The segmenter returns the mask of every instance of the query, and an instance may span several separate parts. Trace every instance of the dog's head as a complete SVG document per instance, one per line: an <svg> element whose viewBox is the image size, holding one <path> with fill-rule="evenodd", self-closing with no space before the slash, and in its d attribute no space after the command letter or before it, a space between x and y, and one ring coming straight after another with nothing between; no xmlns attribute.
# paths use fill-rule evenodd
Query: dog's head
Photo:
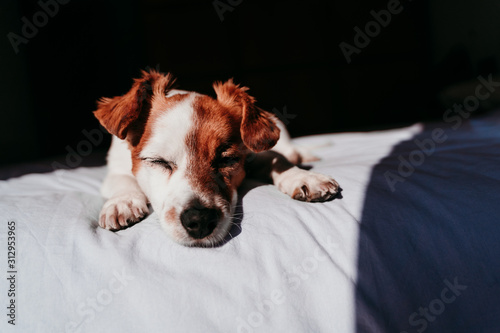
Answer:
<svg viewBox="0 0 500 333"><path fill-rule="evenodd" d="M173 239L182 244L192 246L211 246L223 240L229 230L237 196L237 188L245 177L244 164L247 153L264 151L273 147L279 138L279 131L273 115L255 106L255 99L247 94L247 88L236 85L230 80L224 83L217 82L213 85L218 99L196 93L171 90L174 80L170 74L164 75L154 71L142 72L142 77L135 80L131 90L123 96L100 99L95 115L103 126L112 134L128 142L132 160L132 171L159 218L162 226Z"/></svg>

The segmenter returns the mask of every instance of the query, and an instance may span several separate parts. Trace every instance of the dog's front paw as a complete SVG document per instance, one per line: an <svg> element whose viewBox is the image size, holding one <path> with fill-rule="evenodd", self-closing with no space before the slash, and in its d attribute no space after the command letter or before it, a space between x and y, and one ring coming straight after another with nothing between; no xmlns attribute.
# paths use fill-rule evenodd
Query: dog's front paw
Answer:
<svg viewBox="0 0 500 333"><path fill-rule="evenodd" d="M135 192L110 198L104 205L101 211L99 221L99 225L103 228L111 230L117 230L125 228L141 220L141 219L150 212L147 205L147 199L144 194Z"/></svg>
<svg viewBox="0 0 500 333"><path fill-rule="evenodd" d="M283 174L278 186L281 191L289 195L294 199L302 201L313 202L321 202L329 200L336 196L339 190L339 185L334 179L328 176L321 174L296 168L288 170Z"/></svg>

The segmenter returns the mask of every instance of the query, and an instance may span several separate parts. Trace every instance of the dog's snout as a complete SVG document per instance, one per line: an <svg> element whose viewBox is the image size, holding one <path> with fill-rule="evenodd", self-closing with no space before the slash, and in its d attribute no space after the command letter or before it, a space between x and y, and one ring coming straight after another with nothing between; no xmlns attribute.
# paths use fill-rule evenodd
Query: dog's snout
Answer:
<svg viewBox="0 0 500 333"><path fill-rule="evenodd" d="M200 239L210 235L217 225L219 215L216 209L213 209L204 207L200 207L200 205L191 205L182 212L180 216L181 223L186 230L190 236L196 239Z"/></svg>

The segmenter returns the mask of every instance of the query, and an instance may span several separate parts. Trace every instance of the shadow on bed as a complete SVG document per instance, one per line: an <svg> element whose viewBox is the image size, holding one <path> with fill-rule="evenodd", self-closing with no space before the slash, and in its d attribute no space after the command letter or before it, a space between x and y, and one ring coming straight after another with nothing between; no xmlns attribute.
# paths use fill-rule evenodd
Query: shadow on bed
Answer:
<svg viewBox="0 0 500 333"><path fill-rule="evenodd" d="M258 180L252 179L246 179L238 190L238 196L237 203L235 207L235 211L233 215L232 225L227 236L225 237L223 241L216 245L217 248L223 246L241 234L243 228L241 223L244 216L243 205L242 201L245 195L250 191L260 186L269 185L271 184L271 181L266 182ZM342 193L343 189L339 187L338 193L327 201L337 200L343 198ZM313 167L310 165L298 165L299 168L306 170L311 170ZM311 202L311 204L315 204L315 202Z"/></svg>
<svg viewBox="0 0 500 333"><path fill-rule="evenodd" d="M242 197L239 192L237 202L235 208L235 210L231 224L232 224L228 234L221 243L217 244L216 248L217 247L220 247L226 244L241 233L242 229L241 223L244 214L243 211Z"/></svg>
<svg viewBox="0 0 500 333"><path fill-rule="evenodd" d="M238 198L232 223L231 227L228 234L221 243L217 244L216 247L220 247L223 246L241 234L243 228L241 223L243 219L244 215L242 200L245 195L251 190L260 186L269 185L268 183L259 182L255 181L246 181L245 185L238 191ZM328 201L339 199L342 199L342 190L343 189L339 188L339 193ZM314 202L310 204L315 204Z"/></svg>
<svg viewBox="0 0 500 333"><path fill-rule="evenodd" d="M500 332L500 113L466 121L427 125L422 132L410 140L398 144L389 155L374 167L366 193L359 238L358 281L356 291L356 332Z"/></svg>

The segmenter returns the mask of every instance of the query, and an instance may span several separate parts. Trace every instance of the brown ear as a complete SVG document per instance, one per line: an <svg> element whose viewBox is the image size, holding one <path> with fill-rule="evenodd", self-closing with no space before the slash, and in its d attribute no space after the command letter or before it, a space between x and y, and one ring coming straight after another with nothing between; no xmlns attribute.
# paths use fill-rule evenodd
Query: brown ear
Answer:
<svg viewBox="0 0 500 333"><path fill-rule="evenodd" d="M259 152L271 149L277 142L281 133L276 123L276 119L274 115L255 106L255 99L251 96L247 94L248 88L235 85L231 79L224 83L215 82L213 86L216 93L218 101L223 105L241 114L242 118L240 128L241 136L244 144L251 150L255 152Z"/></svg>
<svg viewBox="0 0 500 333"><path fill-rule="evenodd" d="M112 134L122 139L126 139L134 143L142 133L143 127L148 116L153 96L160 96L164 97L172 86L175 80L171 74L164 75L154 70L147 72L142 70L142 77L134 80L132 87L125 95L112 98L101 98L97 104L97 109L94 114L101 124Z"/></svg>

